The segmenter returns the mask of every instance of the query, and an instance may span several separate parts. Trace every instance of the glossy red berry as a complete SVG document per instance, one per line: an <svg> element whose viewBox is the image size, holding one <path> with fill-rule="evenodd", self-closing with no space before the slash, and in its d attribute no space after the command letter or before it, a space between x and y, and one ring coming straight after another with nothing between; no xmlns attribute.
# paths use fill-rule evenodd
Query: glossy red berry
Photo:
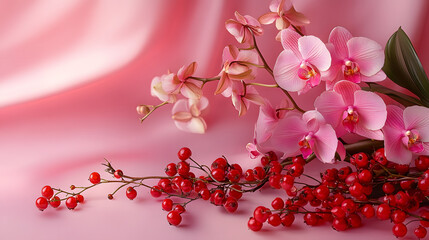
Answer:
<svg viewBox="0 0 429 240"><path fill-rule="evenodd" d="M93 184L97 184L100 183L101 179L100 174L98 172L95 172L91 173L89 177L89 181Z"/></svg>
<svg viewBox="0 0 429 240"><path fill-rule="evenodd" d="M269 178L269 184L272 188L276 189L280 189L281 187L281 182L282 176L279 174L274 174L276 175L271 175Z"/></svg>
<svg viewBox="0 0 429 240"><path fill-rule="evenodd" d="M315 193L314 194L316 198L320 200L324 200L328 198L330 193L329 189L328 187L324 185L322 185L318 186L315 190Z"/></svg>
<svg viewBox="0 0 429 240"><path fill-rule="evenodd" d="M307 163L306 162L304 158L303 159L302 155L298 155L300 156L293 157L292 160L293 163L299 164L303 166Z"/></svg>
<svg viewBox="0 0 429 240"><path fill-rule="evenodd" d="M169 198L167 198L163 200L162 203L162 209L166 211L171 211L173 208L173 201Z"/></svg>
<svg viewBox="0 0 429 240"><path fill-rule="evenodd" d="M394 236L399 237L404 237L407 233L407 227L402 223L398 223L393 226L392 231L394 235Z"/></svg>
<svg viewBox="0 0 429 240"><path fill-rule="evenodd" d="M211 196L211 195L210 191L206 188L201 190L200 190L198 194L203 200L209 200Z"/></svg>
<svg viewBox="0 0 429 240"><path fill-rule="evenodd" d="M353 154L350 160L352 163L353 161L355 165L360 168L364 168L368 166L369 162L368 156L364 153L363 152L359 153Z"/></svg>
<svg viewBox="0 0 429 240"><path fill-rule="evenodd" d="M294 163L290 166L289 170L290 174L294 177L298 177L302 175L304 171L303 165L302 165L298 163Z"/></svg>
<svg viewBox="0 0 429 240"><path fill-rule="evenodd" d="M293 185L294 187L294 182L295 178L293 176L289 175L284 175L280 183L282 188L287 191L291 189L292 189Z"/></svg>
<svg viewBox="0 0 429 240"><path fill-rule="evenodd" d="M274 208L272 209L279 210L284 208L284 202L282 198L278 197L276 198L272 201L271 206Z"/></svg>
<svg viewBox="0 0 429 240"><path fill-rule="evenodd" d="M191 181L187 179L184 179L180 184L180 188L183 193L190 193L192 191L193 187L193 185Z"/></svg>
<svg viewBox="0 0 429 240"><path fill-rule="evenodd" d="M312 226L316 226L319 222L319 221L318 217L316 213L306 213L304 216L304 220L307 225Z"/></svg>
<svg viewBox="0 0 429 240"><path fill-rule="evenodd" d="M158 183L158 186L165 192L171 192L172 190L171 182L170 179L166 179L167 178L163 179L160 179Z"/></svg>
<svg viewBox="0 0 429 240"><path fill-rule="evenodd" d="M263 225L262 223L258 221L253 217L251 217L248 222L248 228L253 231L260 231Z"/></svg>
<svg viewBox="0 0 429 240"><path fill-rule="evenodd" d="M409 169L409 165L407 164L398 164L396 165L395 166L395 170L399 173L397 174L406 175L404 174L408 173Z"/></svg>
<svg viewBox="0 0 429 240"><path fill-rule="evenodd" d="M373 153L373 156L374 160L381 164L382 165L386 165L388 161L387 160L385 156L385 153L384 148L381 148L377 150Z"/></svg>
<svg viewBox="0 0 429 240"><path fill-rule="evenodd" d="M236 211L238 207L238 203L236 199L232 197L228 197L223 205L226 210L230 213L232 213Z"/></svg>
<svg viewBox="0 0 429 240"><path fill-rule="evenodd" d="M179 213L180 214L186 211L184 207L181 205L176 205L173 209L173 211L175 211Z"/></svg>
<svg viewBox="0 0 429 240"><path fill-rule="evenodd" d="M176 165L175 163L170 163L166 166L165 171L166 175L171 176L173 176L177 174L177 170Z"/></svg>
<svg viewBox="0 0 429 240"><path fill-rule="evenodd" d="M150 189L150 193L152 196L153 197L157 198L161 196L162 195L162 191L160 187L158 186L154 186Z"/></svg>
<svg viewBox="0 0 429 240"><path fill-rule="evenodd" d="M362 224L362 220L360 216L358 214L354 213L355 214L350 214L347 218L348 225L352 227L353 228L357 228L361 226Z"/></svg>
<svg viewBox="0 0 429 240"><path fill-rule="evenodd" d="M366 218L370 218L374 217L375 213L374 207L370 204L365 204L361 209L362 216L363 214Z"/></svg>
<svg viewBox="0 0 429 240"><path fill-rule="evenodd" d="M399 210L394 210L391 215L391 218L394 223L400 223L404 222L407 216L406 215L403 211Z"/></svg>
<svg viewBox="0 0 429 240"><path fill-rule="evenodd" d="M429 228L429 211L425 211L421 214L419 215L424 219L426 220L421 220L420 223L422 226L427 228L428 226Z"/></svg>
<svg viewBox="0 0 429 240"><path fill-rule="evenodd" d="M352 196L356 198L359 198L362 194L363 196L363 187L360 183L356 182L351 186L349 187L349 191Z"/></svg>
<svg viewBox="0 0 429 240"><path fill-rule="evenodd" d="M275 227L280 225L281 224L281 220L280 215L276 213L277 214L271 214L268 218L268 223L273 226Z"/></svg>
<svg viewBox="0 0 429 240"><path fill-rule="evenodd" d="M355 202L351 199L347 199L342 202L341 207L345 212L351 214L349 213L354 213L356 211L357 207Z"/></svg>
<svg viewBox="0 0 429 240"><path fill-rule="evenodd" d="M75 196L77 202L79 203L83 203L84 201L84 197L81 195L79 194Z"/></svg>
<svg viewBox="0 0 429 240"><path fill-rule="evenodd" d="M287 214L281 216L281 222L283 226L288 227L292 225L295 219L294 214L291 212Z"/></svg>
<svg viewBox="0 0 429 240"><path fill-rule="evenodd" d="M244 175L245 180L251 182L256 180L255 175L252 169L248 169L248 171L247 169Z"/></svg>
<svg viewBox="0 0 429 240"><path fill-rule="evenodd" d="M128 187L126 191L126 195L128 199L133 200L135 198L136 198L137 195L137 191L132 187Z"/></svg>
<svg viewBox="0 0 429 240"><path fill-rule="evenodd" d="M253 215L254 217L257 221L262 223L266 221L271 213L270 209L267 208L262 206L258 206L254 211Z"/></svg>
<svg viewBox="0 0 429 240"><path fill-rule="evenodd" d="M415 165L418 170L422 172L426 171L427 169L428 171L429 165L429 157L427 156L420 156L416 159L415 160Z"/></svg>
<svg viewBox="0 0 429 240"><path fill-rule="evenodd" d="M218 206L222 205L225 198L225 192L222 190L218 189L216 190L211 194L210 199L212 203Z"/></svg>
<svg viewBox="0 0 429 240"><path fill-rule="evenodd" d="M215 178L215 180L220 182L225 180L225 171L223 169L219 168L216 168L212 170L211 174L213 178L214 180Z"/></svg>
<svg viewBox="0 0 429 240"><path fill-rule="evenodd" d="M359 182L364 184L369 183L372 181L372 177L373 177L371 172L367 169L365 169L361 171L358 175Z"/></svg>
<svg viewBox="0 0 429 240"><path fill-rule="evenodd" d="M41 191L42 196L46 198L46 199L50 199L53 195L54 194L53 189L49 186L44 186Z"/></svg>
<svg viewBox="0 0 429 240"><path fill-rule="evenodd" d="M240 171L236 169L232 169L228 171L227 176L228 180L231 182L236 183L240 181L241 175Z"/></svg>
<svg viewBox="0 0 429 240"><path fill-rule="evenodd" d="M54 196L49 202L49 203L52 207L56 208L60 206L61 202L60 198L58 196Z"/></svg>
<svg viewBox="0 0 429 240"><path fill-rule="evenodd" d="M168 221L170 225L178 226L181 222L182 220L182 218L179 212L174 211L170 211L167 215L167 221Z"/></svg>
<svg viewBox="0 0 429 240"><path fill-rule="evenodd" d="M178 152L178 158L183 161L187 160L187 158L188 160L190 156L191 158L192 153L190 149L186 147L181 148Z"/></svg>
<svg viewBox="0 0 429 240"><path fill-rule="evenodd" d="M406 193L402 191L398 191L395 195L395 201L397 205L402 206L407 206L409 204L410 198Z"/></svg>
<svg viewBox="0 0 429 240"><path fill-rule="evenodd" d="M386 220L390 218L390 213L391 209L388 204L382 203L384 204L380 204L377 208L376 215L378 219L382 220Z"/></svg>
<svg viewBox="0 0 429 240"><path fill-rule="evenodd" d="M211 165L211 170L218 169L222 169L224 171L227 169L228 165L227 160L224 158L217 158Z"/></svg>
<svg viewBox="0 0 429 240"><path fill-rule="evenodd" d="M66 207L70 210L74 209L77 205L77 201L75 197L71 196L72 197L68 197L66 201Z"/></svg>
<svg viewBox="0 0 429 240"><path fill-rule="evenodd" d="M187 176L190 170L190 167L189 163L182 161L177 164L177 173L181 176Z"/></svg>
<svg viewBox="0 0 429 240"><path fill-rule="evenodd" d="M114 172L114 177L118 179L122 178L123 174L123 171L119 169Z"/></svg>
<svg viewBox="0 0 429 240"><path fill-rule="evenodd" d="M261 167L260 166L256 167L253 169L254 175L257 180L261 180L265 178L266 174L265 170Z"/></svg>
<svg viewBox="0 0 429 240"><path fill-rule="evenodd" d="M347 177L352 171L352 169L348 166L346 167L340 168L338 172L338 178L341 180L345 180Z"/></svg>
<svg viewBox="0 0 429 240"><path fill-rule="evenodd" d="M412 180L404 180L400 182L400 185L403 190L408 190L412 188L412 184L415 182Z"/></svg>
<svg viewBox="0 0 429 240"><path fill-rule="evenodd" d="M36 202L36 207L40 210L42 211L46 209L48 206L48 200L44 197L39 197L38 199L37 197L35 204Z"/></svg>
<svg viewBox="0 0 429 240"><path fill-rule="evenodd" d="M346 230L348 226L347 221L343 218L334 218L333 222L332 223L332 227L337 231L344 231Z"/></svg>
<svg viewBox="0 0 429 240"><path fill-rule="evenodd" d="M232 185L230 188L229 192L229 196L235 198L237 200L238 200L242 197L243 193L241 190L242 190L242 187L238 185Z"/></svg>
<svg viewBox="0 0 429 240"><path fill-rule="evenodd" d="M427 233L427 232L426 228L425 228L420 225L420 226L415 229L414 232L415 236L420 239L422 239L426 237Z"/></svg>
<svg viewBox="0 0 429 240"><path fill-rule="evenodd" d="M280 174L283 168L283 166L277 161L271 161L269 165L270 169L270 173L275 174Z"/></svg>
<svg viewBox="0 0 429 240"><path fill-rule="evenodd" d="M393 184L389 182L385 183L384 183L382 187L384 193L389 194L393 193L395 190L395 188Z"/></svg>
<svg viewBox="0 0 429 240"><path fill-rule="evenodd" d="M332 215L336 217L337 218L344 218L346 216L346 212L340 207L338 206L336 206L332 208L331 211Z"/></svg>

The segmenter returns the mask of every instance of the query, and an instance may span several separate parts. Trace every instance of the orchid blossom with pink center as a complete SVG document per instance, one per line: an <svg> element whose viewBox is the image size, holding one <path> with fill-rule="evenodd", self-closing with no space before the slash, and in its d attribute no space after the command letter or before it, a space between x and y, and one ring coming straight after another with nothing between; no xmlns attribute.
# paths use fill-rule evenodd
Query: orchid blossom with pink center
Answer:
<svg viewBox="0 0 429 240"><path fill-rule="evenodd" d="M207 128L206 123L202 117L202 113L208 106L208 100L206 97L202 97L199 99L181 99L177 101L173 107L172 112L172 118L174 121L176 126L181 130L194 133L201 133L199 134L205 133Z"/></svg>
<svg viewBox="0 0 429 240"><path fill-rule="evenodd" d="M292 24L296 27L300 27L306 25L310 23L309 19L302 13L296 11L291 2L287 0L274 0L270 3L269 8L271 12L265 14L259 17L259 23L266 25L275 22L276 27L279 31L287 28Z"/></svg>
<svg viewBox="0 0 429 240"><path fill-rule="evenodd" d="M260 96L256 89L252 86L247 86L242 82L234 81L232 85L232 92L231 96L232 102L237 111L239 111L239 116L242 116L246 114L250 106L250 103L255 103L253 104L261 105L263 104L265 100Z"/></svg>
<svg viewBox="0 0 429 240"><path fill-rule="evenodd" d="M356 84L347 80L343 80L338 82L334 85L333 90L324 92L316 99L314 104L316 109L323 115L327 122L333 126L337 132L338 138L349 132L354 133L372 139L383 140L383 134L381 130L385 123L387 114L385 103L380 96L372 92L364 91Z"/></svg>
<svg viewBox="0 0 429 240"><path fill-rule="evenodd" d="M275 109L266 98L264 102L260 107L257 121L255 125L253 143L248 143L246 146L247 149L251 158L255 158L260 155L275 150L272 145L269 141L273 133L273 131L280 119L284 118L287 113L290 113L287 109L290 103L286 101L282 101L280 106Z"/></svg>
<svg viewBox="0 0 429 240"><path fill-rule="evenodd" d="M215 93L216 94L222 93L225 97L229 97L232 93L231 89L233 81L241 81L246 79L250 80L254 79L254 72L255 67L252 65L257 65L259 59L257 53L253 51L249 50L240 50L235 46L229 45L224 48L223 55L223 59L224 63L223 68L220 73L220 79L216 88Z"/></svg>
<svg viewBox="0 0 429 240"><path fill-rule="evenodd" d="M306 158L313 153L315 154L318 159L325 163L331 163L336 160L334 159L337 148L338 140L335 131L330 124L326 123L324 118L318 111L313 110L305 112L302 116L292 114L279 121L271 136L273 145L275 149L284 153L283 157L290 157L302 154L304 158Z"/></svg>
<svg viewBox="0 0 429 240"><path fill-rule="evenodd" d="M413 106L403 109L397 106L391 105L387 105L387 118L386 123L383 129L385 145L385 154L387 159L398 164L409 164L417 155L429 155L429 108L418 106Z"/></svg>
<svg viewBox="0 0 429 240"><path fill-rule="evenodd" d="M293 30L287 29L281 31L281 42L284 49L278 57L273 70L275 80L280 87L288 91L295 92L301 94L318 85L321 80L321 72L328 70L331 64L331 57L329 52L324 43L318 38L314 36L301 36Z"/></svg>
<svg viewBox="0 0 429 240"><path fill-rule="evenodd" d="M336 27L330 32L329 41L326 45L330 52L332 57L332 65L331 67L322 78L326 79L327 89L332 89L333 86L337 81L345 79L355 83L366 82L376 82L384 80L386 77L385 73L381 70L384 64L384 59L385 57L383 49L378 43L370 39L363 37L352 37L351 33L346 29L342 27Z"/></svg>
<svg viewBox="0 0 429 240"><path fill-rule="evenodd" d="M167 82L172 81L175 76L173 73L169 73L171 74L166 74L159 77L159 76L154 77L151 83L151 95L155 97L158 97L161 101L165 102L174 103L176 100L176 94L169 92L165 91L163 87L163 82Z"/></svg>
<svg viewBox="0 0 429 240"><path fill-rule="evenodd" d="M181 67L178 72L173 78L169 78L162 82L162 87L165 92L175 94L181 93L184 97L197 99L202 96L201 82L190 78L195 72L197 67L197 63L193 61L190 65Z"/></svg>
<svg viewBox="0 0 429 240"><path fill-rule="evenodd" d="M225 26L227 30L230 34L234 36L239 43L246 43L252 44L253 42L253 38L252 34L258 36L262 35L263 31L259 22L254 18L248 15L243 16L236 11L235 16L237 20L230 19L225 22Z"/></svg>

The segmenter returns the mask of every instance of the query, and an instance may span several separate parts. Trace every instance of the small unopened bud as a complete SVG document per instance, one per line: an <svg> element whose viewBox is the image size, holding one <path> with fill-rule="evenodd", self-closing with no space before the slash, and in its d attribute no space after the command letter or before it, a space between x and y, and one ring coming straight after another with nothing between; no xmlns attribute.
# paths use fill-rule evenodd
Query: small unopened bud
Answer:
<svg viewBox="0 0 429 240"><path fill-rule="evenodd" d="M144 105L138 105L136 109L138 114L142 115L146 115L148 114L150 110L148 106Z"/></svg>
<svg viewBox="0 0 429 240"><path fill-rule="evenodd" d="M76 188L75 185L71 185L70 188L72 190L74 190Z"/></svg>
<svg viewBox="0 0 429 240"><path fill-rule="evenodd" d="M112 194L108 194L108 196L107 196L109 200L112 200L113 199L113 195Z"/></svg>

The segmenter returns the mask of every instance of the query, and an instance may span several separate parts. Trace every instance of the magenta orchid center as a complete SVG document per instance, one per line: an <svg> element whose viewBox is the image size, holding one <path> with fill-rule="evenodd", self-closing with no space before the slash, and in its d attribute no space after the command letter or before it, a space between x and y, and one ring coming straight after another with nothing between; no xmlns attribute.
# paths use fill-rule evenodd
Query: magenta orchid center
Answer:
<svg viewBox="0 0 429 240"><path fill-rule="evenodd" d="M404 145L408 147L409 150L415 153L419 153L423 151L424 150L422 142L420 141L420 137L417 131L415 130L408 130L403 134L405 135L402 140L403 140Z"/></svg>
<svg viewBox="0 0 429 240"><path fill-rule="evenodd" d="M313 87L317 86L320 82L320 75L318 72L317 68L308 63L304 62L302 62L298 70L298 77L303 80L306 81L307 81L307 85L312 88Z"/></svg>
<svg viewBox="0 0 429 240"><path fill-rule="evenodd" d="M313 138L313 133L311 132L304 136L301 141L299 141L300 150L303 156L303 158L307 158L308 156L312 154L313 151L311 146L312 146L314 141Z"/></svg>
<svg viewBox="0 0 429 240"><path fill-rule="evenodd" d="M348 106L347 110L343 112L342 123L344 127L345 127L347 131L352 132L354 132L356 124L359 122L359 117L357 111L354 110L353 106Z"/></svg>
<svg viewBox="0 0 429 240"><path fill-rule="evenodd" d="M360 70L359 65L355 62L349 61L351 60L346 60L344 63L343 67L343 71L345 79L351 81L355 83L360 83Z"/></svg>

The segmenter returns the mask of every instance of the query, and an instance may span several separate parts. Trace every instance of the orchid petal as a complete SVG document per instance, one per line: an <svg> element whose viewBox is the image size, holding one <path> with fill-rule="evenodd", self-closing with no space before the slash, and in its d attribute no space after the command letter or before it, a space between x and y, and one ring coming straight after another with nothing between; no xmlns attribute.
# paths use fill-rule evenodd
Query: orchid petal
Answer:
<svg viewBox="0 0 429 240"><path fill-rule="evenodd" d="M257 64L259 63L258 59L259 60L258 54L254 51L247 50L243 50L239 52L237 56L237 61L247 62L250 63Z"/></svg>
<svg viewBox="0 0 429 240"><path fill-rule="evenodd" d="M290 29L285 29L280 32L281 40L282 45L285 50L287 49L292 51L298 58L301 58L301 54L298 45L298 40L302 37L297 32Z"/></svg>
<svg viewBox="0 0 429 240"><path fill-rule="evenodd" d="M219 79L218 84L217 86L214 94L217 94L222 93L228 88L231 86L232 82L228 75L228 74L223 71L222 70L220 77L220 81Z"/></svg>
<svg viewBox="0 0 429 240"><path fill-rule="evenodd" d="M243 25L236 21L232 19L230 19L225 22L225 27L228 32L236 38L239 43L243 43L244 39Z"/></svg>
<svg viewBox="0 0 429 240"><path fill-rule="evenodd" d="M261 155L261 154L258 150L256 145L252 143L248 143L246 146L246 148L249 154L249 157L252 159L254 159L260 155Z"/></svg>
<svg viewBox="0 0 429 240"><path fill-rule="evenodd" d="M386 79L386 75L381 69L380 71L375 74L376 75L369 76L361 75L361 81L364 82L377 82L382 81Z"/></svg>
<svg viewBox="0 0 429 240"><path fill-rule="evenodd" d="M275 110L268 101L264 103L266 104L260 106L258 118L255 125L255 138L257 142L257 143L261 144L265 142L271 137L273 128L275 127L278 121Z"/></svg>
<svg viewBox="0 0 429 240"><path fill-rule="evenodd" d="M341 160L343 161L345 159L346 155L346 150L343 144L339 141L338 140L337 152L340 157Z"/></svg>
<svg viewBox="0 0 429 240"><path fill-rule="evenodd" d="M351 33L346 29L344 27L340 27L338 26L333 29L330 34L328 42L333 44L335 52L335 55L340 59L346 59L348 56L348 50L347 43L352 37Z"/></svg>
<svg viewBox="0 0 429 240"><path fill-rule="evenodd" d="M163 77L161 83L162 83L162 87L166 93L178 93L179 88L181 83L177 76L175 74L171 73L172 74L165 75L164 79Z"/></svg>
<svg viewBox="0 0 429 240"><path fill-rule="evenodd" d="M380 130L370 130L364 127L360 124L356 124L355 129L354 127L354 132L359 135L365 137L369 139L379 140L383 140L384 138L383 132Z"/></svg>
<svg viewBox="0 0 429 240"><path fill-rule="evenodd" d="M202 89L195 84L191 82L187 82L182 86L181 90L181 94L185 97L187 98L198 99L203 95L203 93Z"/></svg>
<svg viewBox="0 0 429 240"><path fill-rule="evenodd" d="M387 118L385 124L387 127L396 129L399 132L401 132L405 130L405 127L403 117L403 109L397 106L393 105L387 105L386 109L387 111Z"/></svg>
<svg viewBox="0 0 429 240"><path fill-rule="evenodd" d="M390 161L400 164L408 164L411 162L412 158L412 152L408 150L406 146L401 142L402 133L397 130L397 129L386 126L383 128L384 136L384 140L385 152L386 158Z"/></svg>
<svg viewBox="0 0 429 240"><path fill-rule="evenodd" d="M291 50L283 50L278 57L273 70L275 80L280 87L288 91L293 91L295 92L300 90L305 87L306 82L299 78L298 74L297 74L299 67L300 60L296 56Z"/></svg>
<svg viewBox="0 0 429 240"><path fill-rule="evenodd" d="M263 15L258 18L260 19L258 19L260 23L266 25L271 24L275 21L276 21L277 18L279 18L278 14L275 12L268 12L270 13L263 14Z"/></svg>
<svg viewBox="0 0 429 240"><path fill-rule="evenodd" d="M297 12L293 6L291 6L291 8L284 13L288 21L295 26L302 26L310 24L310 21L303 13Z"/></svg>
<svg viewBox="0 0 429 240"><path fill-rule="evenodd" d="M328 70L331 64L331 56L328 50L323 42L318 38L314 36L303 36L298 41L298 46L299 50L302 55L303 59L315 66L321 71L325 71Z"/></svg>
<svg viewBox="0 0 429 240"><path fill-rule="evenodd" d="M332 91L327 91L329 92L323 92L320 96L316 98L314 105L317 111L318 111L322 114L326 121L327 122L331 124L334 128L338 126L341 120L342 114L345 110L347 106L345 104L343 99L340 94L337 93Z"/></svg>
<svg viewBox="0 0 429 240"><path fill-rule="evenodd" d="M276 28L279 30L287 29L290 25L289 21L288 21L282 17L280 17L276 19L275 24Z"/></svg>
<svg viewBox="0 0 429 240"><path fill-rule="evenodd" d="M367 38L363 37L354 37L347 42L348 49L349 51L349 55L350 59L354 61L358 64L360 68L360 72L364 75L371 76L375 74L380 71L384 64L384 52L381 46L376 42Z"/></svg>
<svg viewBox="0 0 429 240"><path fill-rule="evenodd" d="M181 130L193 133L197 133L202 134L206 132L207 126L203 118L193 118L189 121L185 122L175 121L175 126Z"/></svg>
<svg viewBox="0 0 429 240"><path fill-rule="evenodd" d="M236 46L230 45L229 45L225 47L222 54L222 58L224 62L227 61L235 61L238 55L239 51L239 50Z"/></svg>
<svg viewBox="0 0 429 240"><path fill-rule="evenodd" d="M173 120L178 121L186 122L191 120L192 118L192 114L188 112L176 112L172 117Z"/></svg>
<svg viewBox="0 0 429 240"><path fill-rule="evenodd" d="M354 103L354 93L359 90L361 90L360 86L356 84L346 80L344 80L337 82L334 86L334 90L335 92L340 94L342 97L346 106L352 106Z"/></svg>
<svg viewBox="0 0 429 240"><path fill-rule="evenodd" d="M325 163L332 163L334 159L338 143L338 140L334 130L329 124L325 124L320 126L319 130L314 136L314 152L316 155L318 159Z"/></svg>
<svg viewBox="0 0 429 240"><path fill-rule="evenodd" d="M387 116L386 106L384 102L381 97L374 93L361 90L357 90L354 95L354 105L356 108L359 115L359 121L358 125L362 125L365 128L371 130L377 130L382 128L385 124Z"/></svg>
<svg viewBox="0 0 429 240"><path fill-rule="evenodd" d="M306 124L300 117L296 116L291 116L285 118L280 121L274 130L272 136L271 136L273 147L279 151L283 152L287 156L291 156L299 151L299 146L298 142L304 137L307 132L306 128Z"/></svg>
<svg viewBox="0 0 429 240"><path fill-rule="evenodd" d="M429 142L429 108L424 107L420 106L410 106L412 107L407 107L404 111L403 115L405 128L408 130L414 129L418 130L420 137L423 142Z"/></svg>
<svg viewBox="0 0 429 240"><path fill-rule="evenodd" d="M183 81L187 79L189 77L193 75L196 70L197 66L197 64L196 62L192 62L190 65L185 68L185 66L184 66L181 68L179 70L177 74L178 78Z"/></svg>

